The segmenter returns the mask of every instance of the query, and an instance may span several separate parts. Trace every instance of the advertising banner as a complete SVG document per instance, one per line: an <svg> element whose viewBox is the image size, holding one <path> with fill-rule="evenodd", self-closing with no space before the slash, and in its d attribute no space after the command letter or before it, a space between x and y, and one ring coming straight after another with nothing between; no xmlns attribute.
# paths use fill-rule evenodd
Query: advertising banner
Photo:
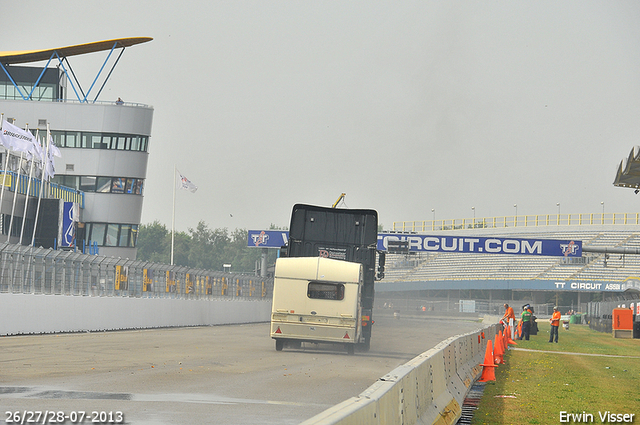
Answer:
<svg viewBox="0 0 640 425"><path fill-rule="evenodd" d="M78 204L71 202L62 202L62 227L60 237L60 247L66 248L73 247L75 242L75 232L76 222L78 221L79 211Z"/></svg>
<svg viewBox="0 0 640 425"><path fill-rule="evenodd" d="M386 252L389 241L404 241L408 242L410 252L446 252L469 253L508 254L527 255L573 257L582 257L582 241L538 239L483 237L446 236L435 236L411 234L379 234L377 249Z"/></svg>
<svg viewBox="0 0 640 425"><path fill-rule="evenodd" d="M115 289L116 290L128 290L128 266L116 265Z"/></svg>
<svg viewBox="0 0 640 425"><path fill-rule="evenodd" d="M248 230L248 247L269 248L280 248L288 243L289 232L280 230Z"/></svg>
<svg viewBox="0 0 640 425"><path fill-rule="evenodd" d="M377 249L381 251L388 251L388 241L406 241L410 252L446 252L469 253L507 254L568 257L582 257L582 241L576 240L528 239L518 238L453 236L438 236L411 234L393 234L382 233L378 234ZM279 248L287 243L289 235L287 231L249 230L248 235L248 247ZM329 254L324 255L320 255L335 258Z"/></svg>

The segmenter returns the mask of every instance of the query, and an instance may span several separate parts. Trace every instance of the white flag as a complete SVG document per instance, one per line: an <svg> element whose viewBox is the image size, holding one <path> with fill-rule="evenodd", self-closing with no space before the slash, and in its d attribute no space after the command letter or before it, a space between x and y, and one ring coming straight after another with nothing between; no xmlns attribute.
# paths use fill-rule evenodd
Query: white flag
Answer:
<svg viewBox="0 0 640 425"><path fill-rule="evenodd" d="M55 173L54 156L61 157L61 153L59 149L53 144L53 140L49 132L49 144L47 153L47 157L44 162L44 180L50 180L50 178L54 177Z"/></svg>
<svg viewBox="0 0 640 425"><path fill-rule="evenodd" d="M30 132L22 129L4 120L0 134L0 143L7 148L15 151L32 153L35 151L36 139Z"/></svg>
<svg viewBox="0 0 640 425"><path fill-rule="evenodd" d="M50 138L50 143L49 150L50 154L57 157L62 157L61 152L57 146L53 144L53 141L51 137Z"/></svg>
<svg viewBox="0 0 640 425"><path fill-rule="evenodd" d="M43 162L44 157L44 153L41 146L39 142L39 132L37 131L33 152L32 152L34 157L36 161Z"/></svg>
<svg viewBox="0 0 640 425"><path fill-rule="evenodd" d="M176 170L178 172L179 178L178 182L177 183L179 188L190 191L190 192L195 193L197 190L197 186L194 184L187 178L178 171Z"/></svg>

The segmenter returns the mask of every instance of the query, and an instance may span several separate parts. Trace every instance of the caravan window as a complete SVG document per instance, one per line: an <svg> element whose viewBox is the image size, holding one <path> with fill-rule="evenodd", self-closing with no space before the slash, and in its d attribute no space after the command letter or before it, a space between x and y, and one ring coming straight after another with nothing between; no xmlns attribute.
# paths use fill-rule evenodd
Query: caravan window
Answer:
<svg viewBox="0 0 640 425"><path fill-rule="evenodd" d="M315 282L311 281L308 285L308 297L314 299L342 300L344 299L344 284L335 284Z"/></svg>

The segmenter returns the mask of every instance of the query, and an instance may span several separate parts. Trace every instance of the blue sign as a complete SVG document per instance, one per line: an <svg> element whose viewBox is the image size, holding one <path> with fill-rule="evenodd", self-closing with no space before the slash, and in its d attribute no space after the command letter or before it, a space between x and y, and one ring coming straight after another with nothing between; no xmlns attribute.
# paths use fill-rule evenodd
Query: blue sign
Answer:
<svg viewBox="0 0 640 425"><path fill-rule="evenodd" d="M378 234L378 240L377 249L383 251L387 250L388 241L407 241L410 251L425 252L444 252L477 253L551 256L582 257L582 241L577 241L538 239L504 238L490 237L437 236L410 234Z"/></svg>
<svg viewBox="0 0 640 425"><path fill-rule="evenodd" d="M63 202L62 223L62 236L60 240L60 247L70 247L74 246L75 240L75 223L77 219L73 202Z"/></svg>
<svg viewBox="0 0 640 425"><path fill-rule="evenodd" d="M265 230L249 230L248 235L248 247L267 248L280 248L288 243L289 231Z"/></svg>

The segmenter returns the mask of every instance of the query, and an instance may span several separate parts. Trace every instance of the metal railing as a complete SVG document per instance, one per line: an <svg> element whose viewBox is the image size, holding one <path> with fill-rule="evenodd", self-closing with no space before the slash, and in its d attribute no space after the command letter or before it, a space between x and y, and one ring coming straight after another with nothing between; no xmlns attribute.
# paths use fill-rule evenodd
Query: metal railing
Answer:
<svg viewBox="0 0 640 425"><path fill-rule="evenodd" d="M547 226L552 227L566 226L613 225L640 225L640 213L591 213L587 214L557 214L535 215L524 215L478 218L449 219L416 221L401 221L392 223L392 231L416 232L460 230L469 229L535 227Z"/></svg>
<svg viewBox="0 0 640 425"><path fill-rule="evenodd" d="M117 100L110 100L106 101L102 100L86 101L74 99L55 99L51 102L64 103L86 104L109 105L128 106L144 108L152 108L152 106L150 105L137 102L126 102L122 101L122 103L117 103ZM21 100L20 98L15 100Z"/></svg>
<svg viewBox="0 0 640 425"><path fill-rule="evenodd" d="M28 195L34 197L39 197L40 187L44 187L43 198L56 199L61 199L64 201L78 203L80 208L84 208L84 192L54 183L45 181L34 177L31 178L31 184L29 184L30 177L21 173L19 180L17 173L12 171L0 171L0 184L4 181L5 190L12 192L16 192L19 194L26 195L28 190Z"/></svg>
<svg viewBox="0 0 640 425"><path fill-rule="evenodd" d="M135 260L83 254L72 251L44 249L5 243L0 245L0 293L122 297L153 298L198 299L225 298L260 299L271 298L273 291L273 280L256 276L214 271Z"/></svg>

